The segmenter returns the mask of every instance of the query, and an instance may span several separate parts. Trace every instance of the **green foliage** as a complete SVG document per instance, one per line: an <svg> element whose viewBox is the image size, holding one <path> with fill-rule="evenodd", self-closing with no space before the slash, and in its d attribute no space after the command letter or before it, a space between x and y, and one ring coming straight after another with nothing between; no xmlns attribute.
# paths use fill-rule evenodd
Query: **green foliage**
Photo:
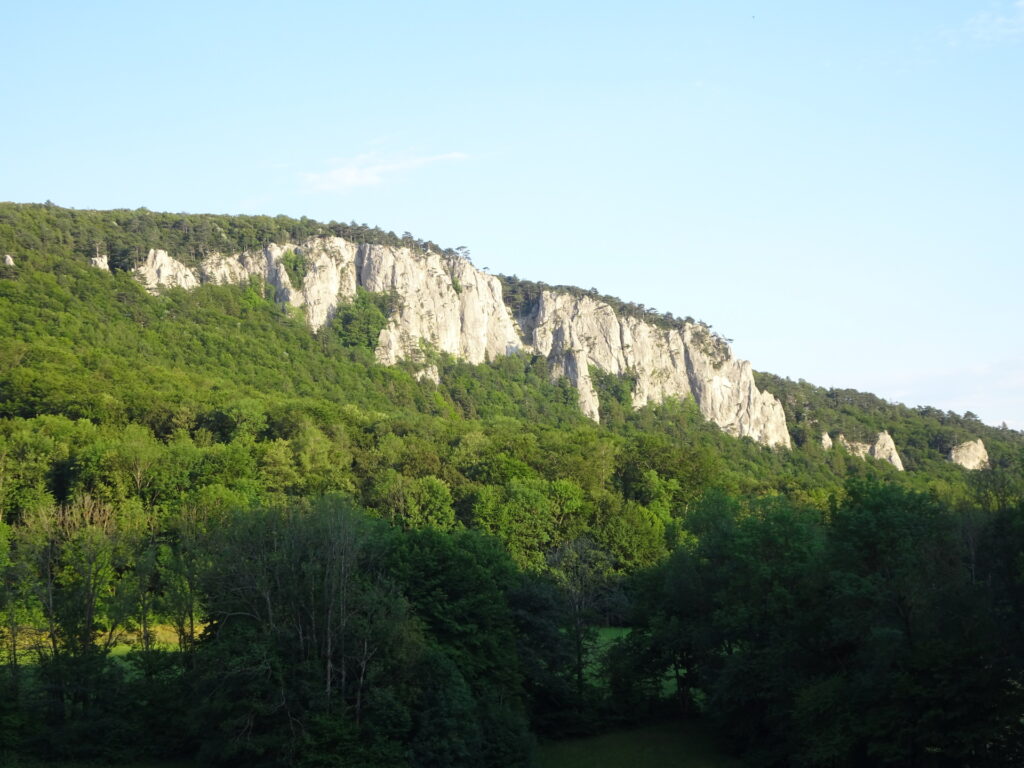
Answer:
<svg viewBox="0 0 1024 768"><path fill-rule="evenodd" d="M123 270L157 246L184 260L328 234L418 248L436 247L408 236L279 217L212 217L1 204L0 250L15 253L18 267L0 272L0 714L0 741L36 755L112 760L197 754L216 764L367 765L519 765L529 760L528 729L551 735L589 732L610 718L629 721L663 710L702 712L758 765L1019 764L1024 622L1024 435L985 427L973 417L899 406L853 391L820 389L759 373L759 382L782 399L797 446L786 452L732 437L705 421L692 397L633 409L631 379L591 372L601 396L601 425L580 414L577 393L538 356L517 353L476 366L430 351L441 384L417 381L409 368L378 366L373 353L397 297L361 291L316 335L252 286L214 286L150 296ZM820 448L821 430L865 438L883 429L894 435L909 472ZM993 468L970 474L944 459L951 445L974 436L986 440ZM506 279L507 294L521 316L546 286ZM597 643L598 626L629 621L634 629L606 654ZM110 252L114 274L90 268L84 257ZM663 318L662 326L702 332L692 321ZM173 627L178 641L159 641L160 628ZM649 309L615 306L649 320Z"/></svg>
<svg viewBox="0 0 1024 768"><path fill-rule="evenodd" d="M1014 635L996 630L998 620L1020 609L992 610L1001 589L981 572L999 563L1004 555L975 538L987 525L960 517L930 497L875 483L853 482L845 499L826 516L779 501L748 505L726 496L710 496L685 520L692 542L676 551L658 575L639 584L642 610L636 641L620 645L621 697L659 698L654 688L636 688L639 682L672 674L685 703L702 706L735 746L757 765L997 765L1013 763L1019 753L1022 658ZM975 527L970 538L963 537L969 523ZM1019 532L1002 532L1019 542Z"/></svg>
<svg viewBox="0 0 1024 768"><path fill-rule="evenodd" d="M203 755L220 763L309 764L343 747L348 758L373 766L382 754L408 765L504 766L525 763L528 743L517 668L514 626L504 592L514 580L514 570L494 543L467 533L449 536L429 531L402 535L373 524L340 499L326 499L310 508L292 506L229 517L207 538L207 568L204 578L211 621L197 650L203 718L218 726L204 737Z"/></svg>
<svg viewBox="0 0 1024 768"><path fill-rule="evenodd" d="M987 426L971 413L961 415L923 406L915 408L888 402L874 395L847 389L824 389L801 380L796 382L769 374L756 373L757 385L777 396L783 406L794 442L799 445L819 442L823 431L834 437L840 433L852 440L872 442L880 431L888 430L898 446L905 468L954 483L963 473L948 461L951 448L962 442L982 438L989 454L997 462L1005 460L1020 450L1021 434L1015 431Z"/></svg>
<svg viewBox="0 0 1024 768"><path fill-rule="evenodd" d="M187 264L193 264L214 253L238 253L261 248L271 243L298 243L316 236L338 236L353 242L438 251L454 257L455 249L443 249L433 242L416 239L407 234L402 237L365 224L332 222L324 223L305 218L158 213L146 209L105 211L79 210L50 205L0 203L0 252L13 254L16 258L32 260L39 254L84 258L108 254L112 269L131 269L144 259L150 248L161 249ZM286 262L293 285L301 285L304 266L302 259L292 251Z"/></svg>
<svg viewBox="0 0 1024 768"><path fill-rule="evenodd" d="M621 428L627 421L633 407L632 394L636 384L636 375L617 375L606 372L595 366L590 366L589 372L594 389L598 396L599 408L599 416L602 424Z"/></svg>
<svg viewBox="0 0 1024 768"><path fill-rule="evenodd" d="M301 288L303 284L308 267L304 256L298 253L293 249L287 249L281 255L281 263L289 277L290 284L296 288Z"/></svg>
<svg viewBox="0 0 1024 768"><path fill-rule="evenodd" d="M339 306L330 324L330 331L336 334L338 342L344 347L357 347L372 351L376 348L380 333L387 324L388 319L397 306L398 298L395 294L375 294L358 287L356 297L352 302Z"/></svg>

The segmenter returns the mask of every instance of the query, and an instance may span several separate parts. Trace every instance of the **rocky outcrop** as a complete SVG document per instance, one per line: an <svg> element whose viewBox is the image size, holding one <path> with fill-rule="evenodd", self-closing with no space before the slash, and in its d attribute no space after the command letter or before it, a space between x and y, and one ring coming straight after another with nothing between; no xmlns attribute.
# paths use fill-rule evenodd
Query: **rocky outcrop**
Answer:
<svg viewBox="0 0 1024 768"><path fill-rule="evenodd" d="M980 470L989 467L989 457L983 442L980 438L973 441L967 441L959 444L952 449L949 457L951 461L969 470Z"/></svg>
<svg viewBox="0 0 1024 768"><path fill-rule="evenodd" d="M304 244L271 244L259 251L230 255L214 254L204 260L200 269L202 281L217 284L244 284L255 278L272 286L278 301L297 307L305 307L307 321L314 330L318 330L331 318L340 301L352 299L356 292L356 267L357 247L341 238L313 238ZM293 285L286 262L291 263L294 270L301 278L301 285Z"/></svg>
<svg viewBox="0 0 1024 768"><path fill-rule="evenodd" d="M833 442L831 438L827 432L823 432L821 438L821 447L825 450L829 450L833 447Z"/></svg>
<svg viewBox="0 0 1024 768"><path fill-rule="evenodd" d="M414 375L419 381L430 381L436 384L440 384L440 374L436 365L430 364L417 371Z"/></svg>
<svg viewBox="0 0 1024 768"><path fill-rule="evenodd" d="M466 259L430 252L376 245L356 245L337 237L312 239L302 244L270 244L261 251L230 255L214 254L203 261L198 275L202 283L243 284L254 278L273 286L278 301L305 309L307 321L316 331L332 317L339 303L353 299L358 286L375 293L396 293L400 298L398 306L379 339L377 358L385 364L422 357L425 346L477 363L520 349L522 345L510 315L501 298L501 281L474 268ZM285 262L291 261L302 282L294 285Z"/></svg>
<svg viewBox="0 0 1024 768"><path fill-rule="evenodd" d="M868 443L848 440L842 433L837 436L836 442L841 446L849 453L859 458L865 458L869 455L872 445Z"/></svg>
<svg viewBox="0 0 1024 768"><path fill-rule="evenodd" d="M476 269L466 259L430 252L413 252L409 249L371 245L359 247L359 286L374 292L395 292L400 298L399 305L379 338L377 357L383 364L394 364L397 360L421 357L424 345L477 364L524 348L510 314L503 301L501 283L497 278Z"/></svg>
<svg viewBox="0 0 1024 768"><path fill-rule="evenodd" d="M94 267L108 272L110 271L109 264L108 255L104 254L102 255L98 255L90 258L90 264Z"/></svg>
<svg viewBox="0 0 1024 768"><path fill-rule="evenodd" d="M635 318L618 316L610 306L591 297L544 291L532 314L520 319L535 351L548 357L556 374L568 377L580 391L580 406L591 418L598 419L598 401L589 372L590 366L634 379L633 402L635 408L671 397L693 395L703 415L732 435L750 437L767 445L791 445L781 404L770 394L757 391L749 362L723 358L721 350L709 347L705 328L691 323L680 329L659 327Z"/></svg>
<svg viewBox="0 0 1024 768"><path fill-rule="evenodd" d="M4 264L7 266L14 266L15 262L12 255L6 253L3 258L4 258Z"/></svg>
<svg viewBox="0 0 1024 768"><path fill-rule="evenodd" d="M357 246L341 238L334 237L313 240L294 250L303 261L305 272L298 294L292 298L293 305L305 306L307 320L314 329L318 329L331 319L340 301L348 301L355 297L357 286ZM278 278L282 283L288 277L283 267ZM280 255L275 262L280 264Z"/></svg>
<svg viewBox="0 0 1024 768"><path fill-rule="evenodd" d="M874 444L848 440L843 434L837 435L836 442L853 455L863 459L869 456L876 459L890 463L899 471L904 471L904 467L894 442L892 438L886 430L878 434ZM824 448L826 432L821 440Z"/></svg>
<svg viewBox="0 0 1024 768"><path fill-rule="evenodd" d="M264 250L257 253L245 252L240 254L226 255L215 253L206 258L200 266L200 276L203 283L224 284L246 284L252 277L272 282L271 273L276 274L276 270L272 270L268 267L270 260L269 255Z"/></svg>
<svg viewBox="0 0 1024 768"><path fill-rule="evenodd" d="M170 256L165 250L150 249L144 262L135 271L150 293L158 293L161 287L179 287L187 289L192 289L198 287L200 282L195 273L183 264Z"/></svg>
<svg viewBox="0 0 1024 768"><path fill-rule="evenodd" d="M878 436L869 453L873 457L879 460L886 461L893 465L898 471L904 471L904 467L894 442L892 438L887 431L883 431Z"/></svg>
<svg viewBox="0 0 1024 768"><path fill-rule="evenodd" d="M160 250L152 250L136 272L153 294L162 286L193 288L201 283L245 284L254 279L273 287L277 301L305 309L307 321L315 331L328 322L340 302L349 301L360 287L372 292L397 294L397 306L378 339L376 358L385 365L411 359L424 362L420 377L436 381L438 374L427 353L434 349L476 364L521 350L547 356L554 376L567 377L578 389L581 410L596 421L599 417L599 400L590 375L591 367L634 379L633 400L635 408L670 397L693 396L703 415L730 434L749 437L768 446L791 446L782 406L771 394L757 390L749 362L732 359L727 346L714 340L705 326L691 323L678 328L663 328L636 318L618 316L612 307L592 297L545 291L527 314L515 320L503 300L500 280L477 269L463 257L381 245L355 245L340 238L314 238L302 244L271 244L259 251L208 256L195 272Z"/></svg>

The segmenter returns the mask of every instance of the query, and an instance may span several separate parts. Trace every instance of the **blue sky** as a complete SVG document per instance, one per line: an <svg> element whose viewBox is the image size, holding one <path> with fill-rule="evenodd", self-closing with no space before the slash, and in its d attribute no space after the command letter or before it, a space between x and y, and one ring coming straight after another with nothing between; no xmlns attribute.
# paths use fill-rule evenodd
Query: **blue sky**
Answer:
<svg viewBox="0 0 1024 768"><path fill-rule="evenodd" d="M712 323L755 368L828 386L854 387L911 405L928 404L1024 428L1024 2L910 0L835 4L803 2L290 3L7 3L0 29L0 200L44 201L80 208L140 207L175 211L284 214L368 223L471 250L476 265L550 283L572 283Z"/></svg>

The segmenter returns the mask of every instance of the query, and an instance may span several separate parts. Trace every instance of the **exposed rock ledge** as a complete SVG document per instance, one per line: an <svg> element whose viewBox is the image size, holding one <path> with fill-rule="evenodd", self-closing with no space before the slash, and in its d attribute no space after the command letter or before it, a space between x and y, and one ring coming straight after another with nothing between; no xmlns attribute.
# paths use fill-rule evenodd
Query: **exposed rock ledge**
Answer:
<svg viewBox="0 0 1024 768"><path fill-rule="evenodd" d="M590 365L616 375L634 377L633 404L638 407L670 397L693 395L704 416L733 436L748 436L763 444L791 446L782 405L771 395L756 389L750 364L746 361L716 358L705 341L696 336L696 325L687 325L682 330L661 328L634 318L618 316L609 305L586 296L579 297L545 291L531 316L521 319L524 326L532 331L532 347L550 359L557 374L567 376L580 391L581 409L594 420L598 418L598 398L590 377Z"/></svg>
<svg viewBox="0 0 1024 768"><path fill-rule="evenodd" d="M150 249L144 262L135 270L150 293L157 293L160 287L179 287L187 289L197 288L200 282L195 273L180 262L169 256L165 250Z"/></svg>
<svg viewBox="0 0 1024 768"><path fill-rule="evenodd" d="M243 284L254 278L274 286L278 300L305 309L308 322L315 331L329 321L339 303L353 298L358 286L374 292L396 292L402 301L379 336L376 356L382 363L393 364L402 359L422 360L425 345L475 363L521 350L543 354L549 359L554 375L568 377L579 390L581 410L594 420L598 420L598 398L590 377L590 367L635 378L634 406L692 394L703 415L733 436L747 436L768 446L791 446L782 406L771 394L756 389L750 363L715 354L694 324L680 329L663 329L634 318L619 317L610 306L594 299L545 291L528 316L519 318L526 341L503 300L500 280L479 270L463 258L388 246L358 245L336 238L312 238L301 244L271 244L260 251L209 256L195 272L160 250L152 250L136 272L151 293L163 286L193 288L204 282ZM290 251L296 254L305 272L301 286L294 286L282 259ZM423 375L433 379L437 372L428 368Z"/></svg>
<svg viewBox="0 0 1024 768"><path fill-rule="evenodd" d="M876 459L889 462L899 471L904 471L904 467L893 440L887 431L882 431L877 437L873 444L849 440L842 434L837 435L836 442L853 455L863 459L869 456ZM823 433L822 444L826 449L831 447L832 443L827 433Z"/></svg>
<svg viewBox="0 0 1024 768"><path fill-rule="evenodd" d="M980 438L973 441L967 441L959 444L952 449L950 455L950 460L968 470L980 470L989 467L989 457L983 442Z"/></svg>

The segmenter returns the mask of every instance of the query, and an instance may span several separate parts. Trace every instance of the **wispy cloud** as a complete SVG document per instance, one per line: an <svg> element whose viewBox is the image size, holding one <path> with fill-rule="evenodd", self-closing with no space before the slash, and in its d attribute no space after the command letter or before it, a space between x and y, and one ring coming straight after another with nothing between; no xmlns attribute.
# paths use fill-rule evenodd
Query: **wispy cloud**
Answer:
<svg viewBox="0 0 1024 768"><path fill-rule="evenodd" d="M301 174L303 179L308 188L314 191L341 191L359 187L377 186L383 183L389 178L414 169L449 161L466 159L469 155L459 152L454 152L425 156L389 156L376 152L369 152L350 158L333 161L327 171Z"/></svg>
<svg viewBox="0 0 1024 768"><path fill-rule="evenodd" d="M981 13L968 21L967 28L969 35L975 39L990 42L1024 39L1024 0L1019 0L997 11Z"/></svg>

